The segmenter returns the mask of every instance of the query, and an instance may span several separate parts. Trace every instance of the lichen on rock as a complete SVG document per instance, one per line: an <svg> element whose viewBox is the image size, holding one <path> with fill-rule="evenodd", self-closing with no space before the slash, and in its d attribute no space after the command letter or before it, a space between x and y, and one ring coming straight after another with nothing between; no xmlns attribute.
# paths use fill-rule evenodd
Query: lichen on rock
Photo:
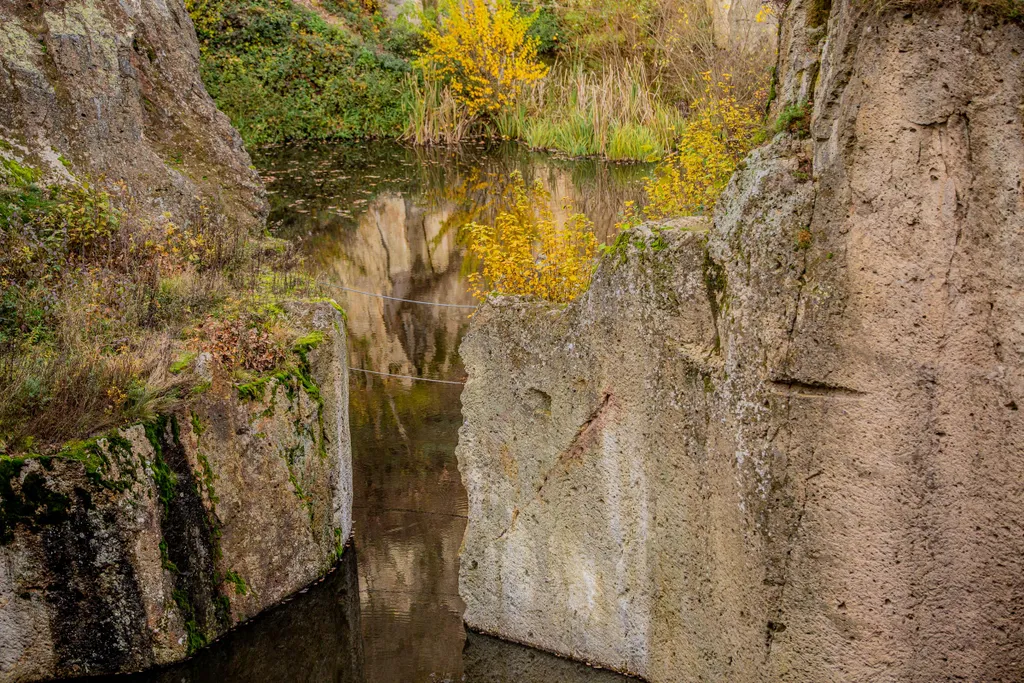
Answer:
<svg viewBox="0 0 1024 683"><path fill-rule="evenodd" d="M173 414L86 441L73 443L55 455L0 459L0 638L5 644L0 657L0 679L11 681L135 671L184 658L230 629L323 575L339 558L339 548L351 535L351 459L347 415L347 355L339 313L327 303L288 305L295 324L311 331L301 348L304 381L316 389L315 397L298 381L290 397L282 397L278 410L267 412L270 395L259 401L243 401L230 375L214 367L210 388Z"/></svg>

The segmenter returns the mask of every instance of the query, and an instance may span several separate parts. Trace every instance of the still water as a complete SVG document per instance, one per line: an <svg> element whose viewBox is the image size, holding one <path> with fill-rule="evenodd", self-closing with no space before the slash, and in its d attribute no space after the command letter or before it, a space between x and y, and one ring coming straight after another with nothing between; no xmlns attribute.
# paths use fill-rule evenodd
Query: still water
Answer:
<svg viewBox="0 0 1024 683"><path fill-rule="evenodd" d="M371 683L471 682L476 683L610 683L629 679L465 630L458 590L458 554L466 524L467 503L454 452L461 422L460 385L382 377L362 370L456 382L465 379L457 348L468 327L471 309L421 305L337 289L331 293L347 311L351 373L351 413L355 490L355 539L338 568L325 580L231 634L188 663L144 678L153 681L329 681ZM403 299L473 306L465 275L477 266L467 257L461 229L467 222L490 220L500 208L510 173L518 169L530 183L538 178L550 193L554 215L565 216L567 201L590 217L600 240L610 235L625 201L639 199L643 167L554 159L513 145L451 149L417 149L377 142L361 146L306 146L263 150L256 162L269 188L273 234L297 241L304 266L328 284Z"/></svg>

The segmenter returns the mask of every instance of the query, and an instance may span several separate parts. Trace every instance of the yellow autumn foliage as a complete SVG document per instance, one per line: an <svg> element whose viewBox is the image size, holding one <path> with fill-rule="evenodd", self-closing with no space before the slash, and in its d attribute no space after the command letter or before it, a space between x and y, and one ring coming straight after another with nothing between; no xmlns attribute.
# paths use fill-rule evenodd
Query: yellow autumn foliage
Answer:
<svg viewBox="0 0 1024 683"><path fill-rule="evenodd" d="M562 226L557 226L550 207L550 196L538 181L529 187L517 170L512 174L507 199L509 208L499 213L494 225L472 223L467 226L470 253L482 261L482 270L469 276L474 295L483 300L490 293L497 293L526 296L562 303L570 302L587 288L593 273L597 242L590 220L582 213L572 213Z"/></svg>
<svg viewBox="0 0 1024 683"><path fill-rule="evenodd" d="M497 112L516 102L524 86L545 76L549 69L539 61L537 55L538 40L527 36L534 16L521 14L508 0L440 0L437 22L424 22L423 36L427 44L416 64L423 69L428 79L441 80L448 84L457 99L466 106L471 115Z"/></svg>
<svg viewBox="0 0 1024 683"><path fill-rule="evenodd" d="M682 135L676 149L665 159L645 185L648 202L641 213L629 206L624 225L632 225L645 220L657 220L678 216L710 213L740 162L763 139L764 131L759 97L752 102L740 102L727 76L715 84L708 72L703 75L705 83L704 95L693 103Z"/></svg>

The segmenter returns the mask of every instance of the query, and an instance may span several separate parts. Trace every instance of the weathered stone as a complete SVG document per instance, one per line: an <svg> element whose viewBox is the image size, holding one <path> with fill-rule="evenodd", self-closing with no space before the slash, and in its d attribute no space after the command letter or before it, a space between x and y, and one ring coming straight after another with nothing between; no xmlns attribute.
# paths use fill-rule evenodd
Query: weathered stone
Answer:
<svg viewBox="0 0 1024 683"><path fill-rule="evenodd" d="M10 528L0 547L0 681L25 681L53 677L135 671L184 658L198 647L318 578L331 567L351 533L352 495L346 348L341 316L329 303L289 307L295 322L323 335L323 340L303 352L309 372L282 373L240 389L215 366L211 387L175 415L123 430L98 441L86 460L69 457L33 458L3 463L4 522Z"/></svg>
<svg viewBox="0 0 1024 683"><path fill-rule="evenodd" d="M90 177L123 184L137 202L140 218L152 218L167 212L179 226L202 220L228 220L241 231L261 227L267 211L264 190L238 135L207 93L199 76L199 49L191 21L182 0L0 0L0 138L14 154L46 172L50 180L70 180L65 162L79 178Z"/></svg>
<svg viewBox="0 0 1024 683"><path fill-rule="evenodd" d="M1022 163L1024 159L1024 29L956 6L877 12L852 2L834 2L826 31L810 22L816 8L798 0L785 11L776 111L808 99L810 139L786 132L750 156L721 200L706 239L676 230L635 232L621 253L605 256L590 291L565 309L500 298L478 312L462 349L469 373L458 456L470 498L470 517L460 575L469 626L660 681L1022 680L1024 673L1024 598L1017 588L1024 568L1024 540L1015 521L1024 513L1024 339Z"/></svg>
<svg viewBox="0 0 1024 683"><path fill-rule="evenodd" d="M714 40L716 46L745 52L774 51L777 42L778 24L774 4L766 3L761 0L706 0L705 4L711 16Z"/></svg>

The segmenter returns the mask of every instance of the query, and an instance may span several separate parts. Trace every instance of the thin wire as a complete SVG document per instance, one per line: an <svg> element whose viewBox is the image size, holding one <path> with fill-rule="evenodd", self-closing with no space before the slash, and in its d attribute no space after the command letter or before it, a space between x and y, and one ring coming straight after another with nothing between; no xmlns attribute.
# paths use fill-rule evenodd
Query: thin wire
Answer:
<svg viewBox="0 0 1024 683"><path fill-rule="evenodd" d="M331 283L320 282L323 285L345 291L394 301L442 307L469 309L476 309L477 305L468 305L445 303L434 302L401 298L349 288Z"/></svg>
<svg viewBox="0 0 1024 683"><path fill-rule="evenodd" d="M393 374L374 371L360 368L350 367L350 371L356 371L381 376L414 380L438 383L464 386L465 382L443 380L413 376Z"/></svg>

